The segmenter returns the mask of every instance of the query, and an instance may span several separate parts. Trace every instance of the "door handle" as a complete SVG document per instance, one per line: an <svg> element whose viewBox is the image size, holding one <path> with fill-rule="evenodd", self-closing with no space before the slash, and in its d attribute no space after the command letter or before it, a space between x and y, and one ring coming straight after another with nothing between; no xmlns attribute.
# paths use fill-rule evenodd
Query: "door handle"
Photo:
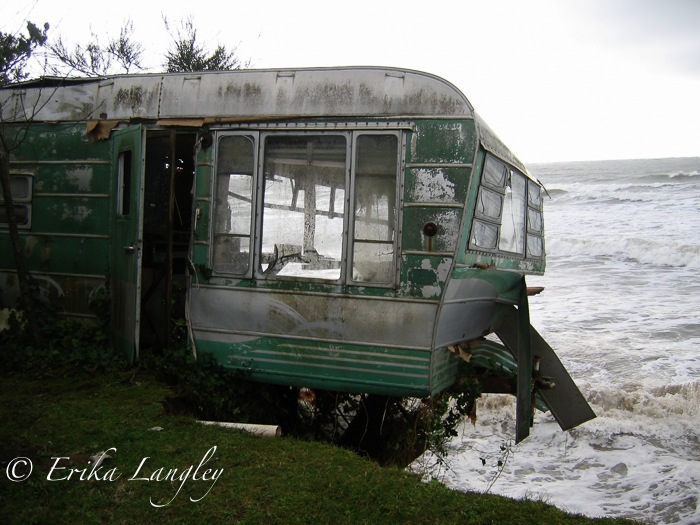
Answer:
<svg viewBox="0 0 700 525"><path fill-rule="evenodd" d="M124 252L128 254L134 254L136 250L134 245L132 244L133 245L124 246Z"/></svg>

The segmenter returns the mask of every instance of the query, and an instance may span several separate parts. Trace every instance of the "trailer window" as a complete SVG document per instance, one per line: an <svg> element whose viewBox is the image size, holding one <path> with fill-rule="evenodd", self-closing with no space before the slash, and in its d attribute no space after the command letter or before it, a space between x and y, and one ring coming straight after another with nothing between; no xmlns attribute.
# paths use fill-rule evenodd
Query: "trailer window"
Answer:
<svg viewBox="0 0 700 525"><path fill-rule="evenodd" d="M260 273L283 277L299 277L311 279L338 280L341 274L341 266L345 205L347 138L343 135L298 135L286 136L273 134L265 137L264 148L262 221Z"/></svg>
<svg viewBox="0 0 700 525"><path fill-rule="evenodd" d="M130 214L131 202L131 183L132 175L131 170L132 158L131 151L124 151L119 154L118 165L118 183L117 206L117 214L120 216L127 216Z"/></svg>
<svg viewBox="0 0 700 525"><path fill-rule="evenodd" d="M530 257L543 257L544 251L542 208L542 202L541 189L539 185L532 181L528 181L528 198L527 221L527 255Z"/></svg>
<svg viewBox="0 0 700 525"><path fill-rule="evenodd" d="M500 234L499 243L499 249L506 252L522 254L524 252L525 232L525 219L526 215L525 211L527 195L527 186L525 177L521 174L512 170L508 170L508 177L506 182Z"/></svg>
<svg viewBox="0 0 700 525"><path fill-rule="evenodd" d="M244 130L221 133L216 146L216 173L212 222L212 269L219 273L268 279L304 279L390 286L396 280L397 266L396 258L401 138L400 131L363 130L331 131Z"/></svg>
<svg viewBox="0 0 700 525"><path fill-rule="evenodd" d="M13 213L16 223L19 228L29 228L31 224L32 178L29 174L10 173L10 187L12 196L13 208ZM9 224L9 218L5 204L4 195L0 191L0 227L7 227Z"/></svg>
<svg viewBox="0 0 700 525"><path fill-rule="evenodd" d="M510 167L492 155L487 153L477 199L475 213L470 240L470 248L479 250L496 251L522 256L538 258L543 257L544 251L541 189L539 184L526 178L524 174Z"/></svg>
<svg viewBox="0 0 700 525"><path fill-rule="evenodd" d="M216 207L213 231L214 235L213 262L214 270L226 273L247 274L250 265L251 241L251 225L253 205L253 188L255 157L255 138L247 135L227 135L220 139L217 150Z"/></svg>
<svg viewBox="0 0 700 525"><path fill-rule="evenodd" d="M354 213L353 247L352 256L353 280L361 282L386 283L394 282L394 248L396 217L396 194L398 166L398 139L397 135L363 134L357 137L355 148Z"/></svg>
<svg viewBox="0 0 700 525"><path fill-rule="evenodd" d="M482 182L498 189L503 188L505 180L506 170L506 166L501 162L492 156L488 155L485 162L484 171Z"/></svg>
<svg viewBox="0 0 700 525"><path fill-rule="evenodd" d="M498 193L482 186L479 190L479 194L477 204L477 214L493 220L500 220L503 202L503 197Z"/></svg>

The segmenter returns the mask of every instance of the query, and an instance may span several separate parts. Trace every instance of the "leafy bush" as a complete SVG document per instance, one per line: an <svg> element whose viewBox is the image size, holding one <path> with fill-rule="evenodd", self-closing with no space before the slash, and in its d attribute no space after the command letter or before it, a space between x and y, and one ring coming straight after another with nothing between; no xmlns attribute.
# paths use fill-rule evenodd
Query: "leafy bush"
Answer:
<svg viewBox="0 0 700 525"><path fill-rule="evenodd" d="M38 307L40 321L34 321L31 326L17 311L9 311L8 328L0 332L0 365L5 372L19 371L32 372L38 375L50 375L66 368L75 367L95 371L115 370L126 367L126 360L114 352L109 345L109 334L100 323L91 323L63 316L46 307Z"/></svg>

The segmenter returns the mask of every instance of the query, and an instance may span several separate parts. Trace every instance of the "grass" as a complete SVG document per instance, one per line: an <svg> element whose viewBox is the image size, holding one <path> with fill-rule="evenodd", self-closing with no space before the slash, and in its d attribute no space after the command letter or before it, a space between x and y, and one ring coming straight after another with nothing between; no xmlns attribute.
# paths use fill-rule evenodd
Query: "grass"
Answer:
<svg viewBox="0 0 700 525"><path fill-rule="evenodd" d="M353 453L330 445L287 438L259 438L239 431L198 424L193 417L168 414L163 401L171 394L168 388L145 372L111 372L95 374L68 371L39 379L25 372L0 377L0 524L127 523L363 524L398 523L510 524L632 524L628 520L592 519L568 514L542 502L517 501L493 495L454 492L435 481L424 485L416 476L396 468L382 467ZM32 475L23 482L10 482L8 476L28 473L25 465L11 462L18 457L28 457L33 463ZM110 456L90 478L89 456L107 449ZM212 454L193 480L192 473L210 450ZM166 478L172 468L178 468L175 481ZM184 483L177 478L192 465ZM207 479L201 479L202 472L208 468Z"/></svg>

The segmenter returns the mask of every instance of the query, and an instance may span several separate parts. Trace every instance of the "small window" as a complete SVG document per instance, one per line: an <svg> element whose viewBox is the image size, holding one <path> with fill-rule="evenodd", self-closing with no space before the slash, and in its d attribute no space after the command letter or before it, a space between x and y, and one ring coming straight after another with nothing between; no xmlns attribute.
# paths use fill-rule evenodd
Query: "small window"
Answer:
<svg viewBox="0 0 700 525"><path fill-rule="evenodd" d="M499 242L499 249L506 252L524 254L526 206L526 197L527 183L525 177L521 174L515 171L509 170L503 209L502 215L501 230Z"/></svg>
<svg viewBox="0 0 700 525"><path fill-rule="evenodd" d="M119 154L118 169L117 215L121 216L127 216L130 214L131 204L132 166L132 151L124 151Z"/></svg>
<svg viewBox="0 0 700 525"><path fill-rule="evenodd" d="M540 211L528 208L528 231L530 231L538 233L542 232L543 226L542 215Z"/></svg>
<svg viewBox="0 0 700 525"><path fill-rule="evenodd" d="M533 181L528 181L528 204L531 206L539 209L542 205L541 189L539 185Z"/></svg>
<svg viewBox="0 0 700 525"><path fill-rule="evenodd" d="M12 197L14 216L16 223L19 228L28 228L31 226L32 194L32 176L27 174L10 173L10 186ZM0 227L7 227L9 223L9 219L6 208L4 205L4 196L0 191Z"/></svg>
<svg viewBox="0 0 700 525"><path fill-rule="evenodd" d="M473 249L504 252L522 257L543 257L544 253L541 186L535 181L529 180L523 173L511 168L490 154L486 154L483 172L478 192L469 246Z"/></svg>
<svg viewBox="0 0 700 525"><path fill-rule="evenodd" d="M484 173L482 178L483 182L497 188L501 188L504 186L506 173L506 165L499 161L495 157L488 155L485 162Z"/></svg>
<svg viewBox="0 0 700 525"><path fill-rule="evenodd" d="M473 226L472 231L471 244L475 247L489 250L493 250L496 248L498 239L498 226L494 224L484 222L479 220L475 220Z"/></svg>
<svg viewBox="0 0 700 525"><path fill-rule="evenodd" d="M527 220L527 257L536 258L540 258L544 256L543 222L542 211L542 195L540 185L535 182L530 180L528 183L528 197Z"/></svg>
<svg viewBox="0 0 700 525"><path fill-rule="evenodd" d="M246 274L250 266L251 226L254 192L255 138L247 135L226 135L219 142L217 153L217 168L215 204L213 263L214 270L225 273Z"/></svg>
<svg viewBox="0 0 700 525"><path fill-rule="evenodd" d="M544 252L543 243L543 239L541 236L533 235L528 235L527 240L527 253L528 257L539 258L543 256Z"/></svg>
<svg viewBox="0 0 700 525"><path fill-rule="evenodd" d="M398 139L397 135L375 134L362 134L357 137L355 150L354 209L353 257L352 262L353 281L382 284L392 283L394 279L394 249L396 222L396 202L398 167Z"/></svg>
<svg viewBox="0 0 700 525"><path fill-rule="evenodd" d="M494 220L500 220L503 202L503 195L484 187L480 187L476 211L478 215L487 218Z"/></svg>

